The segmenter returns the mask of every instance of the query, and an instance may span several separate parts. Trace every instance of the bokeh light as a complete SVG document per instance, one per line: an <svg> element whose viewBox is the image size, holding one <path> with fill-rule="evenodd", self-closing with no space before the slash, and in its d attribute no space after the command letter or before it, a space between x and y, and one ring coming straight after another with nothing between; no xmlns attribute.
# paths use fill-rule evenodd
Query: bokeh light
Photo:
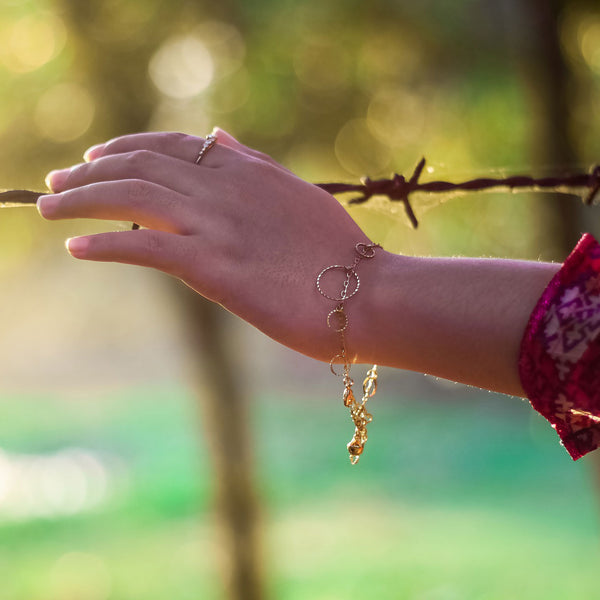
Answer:
<svg viewBox="0 0 600 600"><path fill-rule="evenodd" d="M212 56L203 40L198 35L188 34L186 35L178 35L167 40L152 57L149 64L149 73L154 84L163 95L177 99L189 98L199 94L205 90L213 80L215 67Z"/></svg>
<svg viewBox="0 0 600 600"><path fill-rule="evenodd" d="M59 54L66 42L66 29L61 19L55 15L46 13L42 14L26 15L15 22L6 24L2 29L1 33L6 42L0 45L0 55L2 62L9 70L19 73L33 71L43 66Z"/></svg>
<svg viewBox="0 0 600 600"><path fill-rule="evenodd" d="M154 131L184 131L192 134L201 135L205 135L208 130L212 129L212 121L204 106L204 102L199 102L194 99L183 99L179 100L171 98L164 98L156 107L149 123L149 130Z"/></svg>
<svg viewBox="0 0 600 600"><path fill-rule="evenodd" d="M42 94L35 107L34 118L35 123L43 137L56 142L69 142L77 139L85 134L92 124L95 112L95 101L91 94L83 85L73 82L66 82L55 85Z"/></svg>
<svg viewBox="0 0 600 600"><path fill-rule="evenodd" d="M151 118L149 128L157 130L184 130L191 133L204 134L211 128L212 114L224 115L235 111L247 103L250 93L250 74L244 66L246 51L245 43L238 29L227 23L214 20L208 20L199 24L188 33L168 38L152 56L148 68L151 79L161 93L161 98Z"/></svg>
<svg viewBox="0 0 600 600"><path fill-rule="evenodd" d="M210 53L214 64L215 79L226 77L236 71L244 64L246 53L246 46L243 37L237 28L231 24L220 21L212 20L207 20L198 25L194 30L194 36L201 41Z"/></svg>
<svg viewBox="0 0 600 600"><path fill-rule="evenodd" d="M342 167L355 176L361 176L365 174L380 175L391 163L391 152L388 146L382 143L374 137L370 130L366 119L352 119L345 124L339 132L335 141L335 153Z"/></svg>
<svg viewBox="0 0 600 600"><path fill-rule="evenodd" d="M588 17L590 18L583 19L580 25L578 33L578 38L582 55L585 61L592 71L600 75L600 18Z"/></svg>
<svg viewBox="0 0 600 600"><path fill-rule="evenodd" d="M113 491L114 479L113 469L105 459L88 450L77 448L69 448L50 454L19 454L0 451L0 520L27 520L40 517L56 517L76 514L88 511L103 504Z"/></svg>
<svg viewBox="0 0 600 600"><path fill-rule="evenodd" d="M375 93L368 107L367 118L368 128L373 135L384 144L401 147L409 143L413 143L419 140L423 133L427 111L426 104L421 96L404 88L382 88Z"/></svg>

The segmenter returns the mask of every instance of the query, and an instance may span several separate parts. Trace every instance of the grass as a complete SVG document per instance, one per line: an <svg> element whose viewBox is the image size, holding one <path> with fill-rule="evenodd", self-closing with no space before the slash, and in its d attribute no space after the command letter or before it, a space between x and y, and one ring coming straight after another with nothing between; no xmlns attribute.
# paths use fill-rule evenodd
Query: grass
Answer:
<svg viewBox="0 0 600 600"><path fill-rule="evenodd" d="M253 430L257 439L257 479L264 502L266 559L271 597L286 600L340 600L353 597L411 600L547 600L596 596L599 561L597 503L590 481L591 460L573 463L557 443L553 432L522 402L492 395L459 397L455 392L447 403L424 399L378 400L366 454L355 468L350 466L343 450L352 430L342 407L323 399L294 398L289 394L255 399ZM48 453L67 446L83 447L110 457L118 467L112 495L102 507L71 517L0 521L0 600L138 600L220 598L211 506L212 477L194 406L185 390L167 384L146 389L66 396L22 395L2 398L0 429L3 450L13 453Z"/></svg>

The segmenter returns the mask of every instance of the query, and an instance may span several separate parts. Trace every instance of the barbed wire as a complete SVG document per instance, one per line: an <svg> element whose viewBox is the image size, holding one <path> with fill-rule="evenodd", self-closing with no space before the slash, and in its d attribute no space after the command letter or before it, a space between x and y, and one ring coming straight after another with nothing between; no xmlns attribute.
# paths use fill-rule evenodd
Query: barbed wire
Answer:
<svg viewBox="0 0 600 600"><path fill-rule="evenodd" d="M411 202L411 194L418 192L430 193L471 192L489 190L496 188L507 188L514 191L522 191L533 190L577 194L582 190L587 190L582 198L585 205L592 205L600 192L600 165L595 165L585 174L571 174L536 178L531 176L521 175L498 178L479 178L456 183L445 181L418 182L426 163L426 159L422 157L409 178L395 173L392 178L372 180L368 177L361 178L361 184L333 183L322 183L316 185L333 195L358 191L361 195L348 200L348 204L363 204L374 196L387 196L389 200L403 203L408 219L414 228L418 228L418 221ZM0 192L0 207L5 207L35 204L41 193L28 190L6 190ZM134 223L134 229L139 227Z"/></svg>
<svg viewBox="0 0 600 600"><path fill-rule="evenodd" d="M40 196L44 194L44 192L35 192L30 190L18 189L14 189L10 190L2 190L0 193L0 207L9 207L25 205L31 205L35 204Z"/></svg>
<svg viewBox="0 0 600 600"><path fill-rule="evenodd" d="M418 221L411 202L411 195L415 192L438 193L459 191L470 192L488 190L495 188L508 188L512 190L541 190L575 194L576 190L587 189L583 202L590 206L600 191L600 165L593 166L588 174L575 174L537 178L529 176L513 176L502 178L479 178L457 183L444 181L418 182L426 163L423 157L416 166L411 176L407 179L402 175L395 173L391 179L372 180L368 177L361 178L361 184L330 183L316 184L321 188L333 195L350 192L360 192L360 196L350 199L348 204L363 204L374 196L386 196L392 201L402 202L408 218L414 228L418 228Z"/></svg>

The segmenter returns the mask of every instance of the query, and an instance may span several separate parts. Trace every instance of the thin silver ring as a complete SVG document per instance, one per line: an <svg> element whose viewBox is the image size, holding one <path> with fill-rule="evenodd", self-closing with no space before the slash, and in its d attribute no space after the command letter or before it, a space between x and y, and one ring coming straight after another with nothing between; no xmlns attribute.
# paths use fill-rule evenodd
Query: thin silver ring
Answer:
<svg viewBox="0 0 600 600"><path fill-rule="evenodd" d="M206 137L202 147L195 161L195 164L199 164L202 159L207 153L217 142L217 136L211 133Z"/></svg>

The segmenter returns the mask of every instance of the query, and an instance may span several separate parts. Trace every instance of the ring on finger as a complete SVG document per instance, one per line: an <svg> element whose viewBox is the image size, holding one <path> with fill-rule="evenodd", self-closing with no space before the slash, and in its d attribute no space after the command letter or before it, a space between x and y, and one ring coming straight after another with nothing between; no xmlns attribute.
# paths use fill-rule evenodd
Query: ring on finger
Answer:
<svg viewBox="0 0 600 600"><path fill-rule="evenodd" d="M217 136L211 133L206 137L202 147L198 154L194 164L199 164L202 159L207 153L217 142Z"/></svg>

